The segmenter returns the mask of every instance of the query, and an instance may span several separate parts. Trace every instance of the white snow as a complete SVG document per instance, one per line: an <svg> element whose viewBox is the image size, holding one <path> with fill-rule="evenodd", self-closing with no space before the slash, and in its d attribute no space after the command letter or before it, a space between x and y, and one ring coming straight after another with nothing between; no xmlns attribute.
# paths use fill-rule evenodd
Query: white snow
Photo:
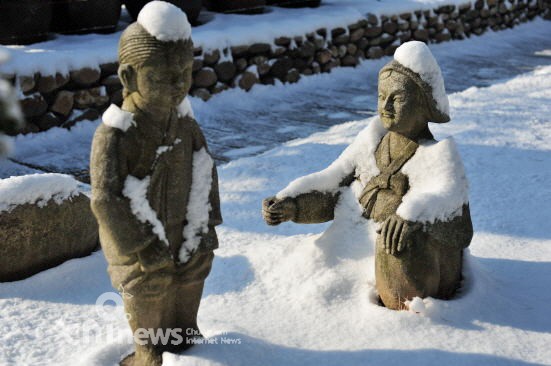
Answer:
<svg viewBox="0 0 551 366"><path fill-rule="evenodd" d="M463 205L468 203L468 183L465 174L463 164L455 143L451 137L434 144L421 144L414 155L403 167L401 171L408 177L410 189L403 198L401 203L397 210L397 214L407 220L426 223L433 223L438 220L445 222L461 214Z"/></svg>
<svg viewBox="0 0 551 366"><path fill-rule="evenodd" d="M178 115L180 118L190 116L188 117L195 118L191 104L188 97L186 96L182 102L178 107Z"/></svg>
<svg viewBox="0 0 551 366"><path fill-rule="evenodd" d="M432 88L432 94L434 99L437 103L437 108L442 112L449 116L449 103L444 84L444 80L439 66L431 52L425 43L418 41L411 41L403 44L397 48L394 55L394 59L404 66L419 74L422 80L429 84Z"/></svg>
<svg viewBox="0 0 551 366"><path fill-rule="evenodd" d="M125 132L132 126L137 126L133 118L133 114L131 112L125 111L120 108L115 104L111 104L104 113L102 117L103 123L108 126L119 129Z"/></svg>
<svg viewBox="0 0 551 366"><path fill-rule="evenodd" d="M208 232L209 213L211 208L209 197L211 189L212 179L212 171L214 162L209 154L204 147L198 151L194 151L193 156L192 182L186 214L186 218L188 222L183 231L184 242L181 248L179 255L180 262L184 263L188 261L191 255L199 246L201 239L201 235Z"/></svg>
<svg viewBox="0 0 551 366"><path fill-rule="evenodd" d="M163 145L158 147L156 151L156 158L158 158L163 154L169 152L173 150L175 146L181 143L181 139L177 138L172 145Z"/></svg>
<svg viewBox="0 0 551 366"><path fill-rule="evenodd" d="M34 204L39 207L43 207L51 201L60 204L74 196L79 195L78 183L74 178L68 175L51 173L52 174L33 174L21 176L17 176L4 179L0 179L0 212L9 211L20 205L27 204Z"/></svg>
<svg viewBox="0 0 551 366"><path fill-rule="evenodd" d="M139 179L130 175L126 178L122 194L129 199L132 212L138 219L141 223L148 223L152 225L152 230L158 237L158 238L168 246L169 245L164 227L160 220L158 219L157 214L151 207L147 198L147 195L151 177L147 175L144 179Z"/></svg>
<svg viewBox="0 0 551 366"><path fill-rule="evenodd" d="M144 6L138 15L137 22L146 29L147 32L157 39L164 42L171 41L188 40L191 36L191 26L188 21L186 15L181 9L170 3L163 1L151 1Z"/></svg>
<svg viewBox="0 0 551 366"><path fill-rule="evenodd" d="M339 185L349 174L354 173L366 184L368 180L378 174L379 170L375 162L374 153L379 142L386 132L380 121L376 120L360 133L354 141L330 166L323 170L297 179L292 182L275 196L281 199L285 197L295 197L300 194L314 191L331 193L335 193L340 189Z"/></svg>

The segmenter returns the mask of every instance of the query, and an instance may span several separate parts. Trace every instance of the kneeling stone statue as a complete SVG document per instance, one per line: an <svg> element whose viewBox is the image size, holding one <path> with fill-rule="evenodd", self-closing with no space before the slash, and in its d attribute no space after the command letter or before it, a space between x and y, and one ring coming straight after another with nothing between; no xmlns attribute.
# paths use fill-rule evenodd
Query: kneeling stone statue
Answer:
<svg viewBox="0 0 551 366"><path fill-rule="evenodd" d="M91 156L92 209L99 223L100 242L109 265L108 269L113 286L122 292L126 313L135 338L136 354L123 361L124 365L160 365L163 351L177 352L190 346L200 333L197 326L197 315L205 279L208 275L218 243L215 226L222 223L216 168L207 148L206 141L196 121L186 96L191 85L193 50L190 26L183 12L172 4L154 0L143 8L136 23L131 24L122 34L119 44L119 76L124 87L122 108L112 104L103 116L103 121L94 135ZM154 338L160 332L168 338Z"/></svg>
<svg viewBox="0 0 551 366"><path fill-rule="evenodd" d="M332 220L341 190L349 186L356 196L366 219L374 220L379 226L376 243L375 272L377 290L384 305L392 309L407 309L405 302L415 297L450 298L460 286L463 251L470 243L473 233L468 202L468 185L461 160L454 142L451 138L436 142L428 127L428 122L444 123L449 121L449 106L440 69L427 46L421 42L408 42L397 48L393 60L382 68L379 74L378 97L378 118L373 120L337 160L324 170L297 179L276 195L263 201L263 217L270 226L289 220L299 223L318 223Z"/></svg>

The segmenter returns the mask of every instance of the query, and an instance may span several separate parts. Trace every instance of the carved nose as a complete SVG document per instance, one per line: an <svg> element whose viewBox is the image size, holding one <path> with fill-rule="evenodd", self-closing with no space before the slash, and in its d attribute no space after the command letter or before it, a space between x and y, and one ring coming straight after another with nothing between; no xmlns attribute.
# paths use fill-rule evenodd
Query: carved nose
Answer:
<svg viewBox="0 0 551 366"><path fill-rule="evenodd" d="M393 104L391 102L390 98L389 98L385 100L383 109L386 111L391 112L393 111Z"/></svg>

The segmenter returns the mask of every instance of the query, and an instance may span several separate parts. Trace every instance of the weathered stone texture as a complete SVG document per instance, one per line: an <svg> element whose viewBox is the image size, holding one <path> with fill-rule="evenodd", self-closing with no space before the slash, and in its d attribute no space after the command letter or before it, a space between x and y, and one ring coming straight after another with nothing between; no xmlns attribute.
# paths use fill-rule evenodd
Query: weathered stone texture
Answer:
<svg viewBox="0 0 551 366"><path fill-rule="evenodd" d="M50 201L43 208L30 204L21 205L8 212L0 213L0 282L20 280L44 270L58 265L67 260L88 255L98 247L98 230L96 221L92 214L90 207L90 200L84 194L80 195L60 204Z"/></svg>

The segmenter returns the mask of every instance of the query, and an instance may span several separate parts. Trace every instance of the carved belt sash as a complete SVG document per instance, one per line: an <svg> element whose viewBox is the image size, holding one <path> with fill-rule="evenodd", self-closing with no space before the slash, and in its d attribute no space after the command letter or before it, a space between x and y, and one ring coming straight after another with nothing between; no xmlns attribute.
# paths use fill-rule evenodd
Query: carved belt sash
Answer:
<svg viewBox="0 0 551 366"><path fill-rule="evenodd" d="M364 209L363 216L369 218L374 207L379 191L385 189L392 189L396 194L401 195L405 194L407 187L406 177L402 175L396 175L402 167L414 154L419 146L416 142L410 141L404 149L402 155L401 155L390 163L390 154L388 154L387 162L381 165L385 165L380 174L370 180L363 189L359 199L360 203Z"/></svg>

